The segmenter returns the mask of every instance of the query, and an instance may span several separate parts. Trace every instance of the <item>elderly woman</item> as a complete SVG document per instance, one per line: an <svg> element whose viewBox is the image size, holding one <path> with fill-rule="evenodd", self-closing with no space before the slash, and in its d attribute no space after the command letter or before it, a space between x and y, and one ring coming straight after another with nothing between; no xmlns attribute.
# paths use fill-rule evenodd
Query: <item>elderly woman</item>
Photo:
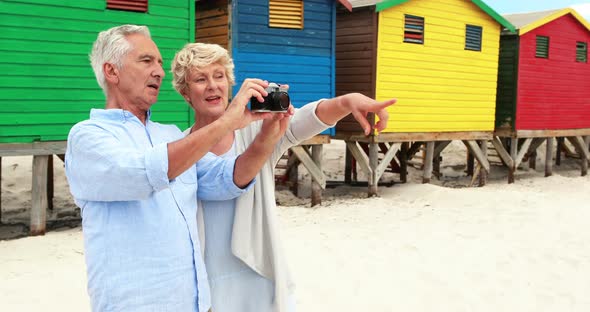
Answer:
<svg viewBox="0 0 590 312"><path fill-rule="evenodd" d="M261 167L256 183L252 189L234 200L220 201L201 201L198 216L204 224L201 238L212 297L212 310L216 312L237 311L249 312L280 311L295 311L295 302L293 294L294 287L281 248L275 212L274 176L273 171L274 166L287 149L323 131L351 112L360 123L367 134L372 130L366 117L369 112L376 112L380 121L375 125L378 132L385 128L388 118L385 108L396 101L379 102L357 93L354 93L310 103L297 110L290 107L289 112L263 121L259 121L225 136L210 150L221 158L242 153L250 144L272 144L273 151L270 159L262 159L254 165ZM172 63L173 83L175 88L195 111L195 123L186 133L205 127L223 115L228 105L229 86L234 85L233 62L225 49L216 44L190 43L177 53ZM233 101L248 101L251 95L262 101L268 82L258 79L246 79Z"/></svg>

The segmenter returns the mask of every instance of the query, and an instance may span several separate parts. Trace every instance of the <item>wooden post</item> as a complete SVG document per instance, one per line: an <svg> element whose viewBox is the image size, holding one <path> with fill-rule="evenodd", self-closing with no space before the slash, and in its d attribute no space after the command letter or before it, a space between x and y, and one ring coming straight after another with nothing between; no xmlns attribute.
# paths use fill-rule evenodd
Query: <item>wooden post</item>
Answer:
<svg viewBox="0 0 590 312"><path fill-rule="evenodd" d="M2 203L2 183L1 185L2 177L2 158L0 155L0 224L2 224L2 206L1 201Z"/></svg>
<svg viewBox="0 0 590 312"><path fill-rule="evenodd" d="M48 159L47 174L47 193L48 209L53 210L54 187L54 180L53 159L53 155L49 155Z"/></svg>
<svg viewBox="0 0 590 312"><path fill-rule="evenodd" d="M533 151L528 154L529 160L529 168L536 170L536 162L537 152L535 151Z"/></svg>
<svg viewBox="0 0 590 312"><path fill-rule="evenodd" d="M430 183L432 175L434 150L435 144L435 142L433 141L428 141L426 144L426 153L424 159L423 179L423 183Z"/></svg>
<svg viewBox="0 0 590 312"><path fill-rule="evenodd" d="M321 204L322 194L322 186L314 179L312 179L311 202L311 207ZM322 160L323 144L317 145L312 145L312 158L315 164L321 173L322 165Z"/></svg>
<svg viewBox="0 0 590 312"><path fill-rule="evenodd" d="M289 157L287 167L287 171L289 182L289 187L292 193L296 196L298 195L298 169L300 162L296 155L294 153L290 152L289 153Z"/></svg>
<svg viewBox="0 0 590 312"><path fill-rule="evenodd" d="M377 169L378 165L378 156L379 148L377 143L369 143L369 163L370 171L368 179L368 197L377 196L378 186Z"/></svg>
<svg viewBox="0 0 590 312"><path fill-rule="evenodd" d="M48 206L47 197L47 181L48 163L49 155L33 155L32 182L32 204L30 218L30 235L32 236L45 234L46 226L46 211Z"/></svg>
<svg viewBox="0 0 590 312"><path fill-rule="evenodd" d="M349 149L345 147L345 163L344 180L345 184L346 184L350 185L352 181L351 176L352 178L352 164L353 158Z"/></svg>
<svg viewBox="0 0 590 312"><path fill-rule="evenodd" d="M467 151L467 175L469 176L473 176L474 174L475 160L473 155L468 149Z"/></svg>
<svg viewBox="0 0 590 312"><path fill-rule="evenodd" d="M564 137L559 137L557 138L557 142L556 161L556 165L559 166L560 166L561 162L561 152L563 148L564 141L565 141Z"/></svg>
<svg viewBox="0 0 590 312"><path fill-rule="evenodd" d="M552 164L554 141L552 137L548 137L546 143L546 149L545 170L545 177L551 176L552 174Z"/></svg>
<svg viewBox="0 0 590 312"><path fill-rule="evenodd" d="M517 155L518 151L518 139L513 137L514 138L510 138L510 156L514 161L514 162L513 166L509 167L508 184L514 183L515 179L515 174L517 165L516 164Z"/></svg>
<svg viewBox="0 0 590 312"><path fill-rule="evenodd" d="M401 145L401 150L399 154L400 170L400 179L402 183L406 183L407 181L407 170L408 158L409 142L403 142Z"/></svg>
<svg viewBox="0 0 590 312"><path fill-rule="evenodd" d="M480 168L479 181L479 186L481 187L485 185L487 181L488 174L488 170L486 170L483 164L480 164L481 170ZM486 140L481 140L479 145L481 150L484 157L487 158L488 153L487 142Z"/></svg>

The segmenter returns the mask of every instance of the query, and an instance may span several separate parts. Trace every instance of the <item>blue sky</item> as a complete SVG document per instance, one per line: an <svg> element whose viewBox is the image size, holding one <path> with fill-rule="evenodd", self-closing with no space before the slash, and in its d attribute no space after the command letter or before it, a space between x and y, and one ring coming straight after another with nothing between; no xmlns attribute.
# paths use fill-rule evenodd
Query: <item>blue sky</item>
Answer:
<svg viewBox="0 0 590 312"><path fill-rule="evenodd" d="M529 1L521 0L484 0L484 2L494 9L497 12L502 14L538 11L561 8L568 7L572 7L588 20L590 20L590 1L586 0L527 0Z"/></svg>

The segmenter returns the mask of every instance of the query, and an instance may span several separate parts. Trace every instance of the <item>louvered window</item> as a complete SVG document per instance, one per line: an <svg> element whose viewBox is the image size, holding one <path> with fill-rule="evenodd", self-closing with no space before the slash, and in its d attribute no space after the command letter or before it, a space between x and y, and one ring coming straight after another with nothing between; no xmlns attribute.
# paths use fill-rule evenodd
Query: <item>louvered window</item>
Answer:
<svg viewBox="0 0 590 312"><path fill-rule="evenodd" d="M481 51L482 41L482 26L466 25L466 31L465 48L466 50Z"/></svg>
<svg viewBox="0 0 590 312"><path fill-rule="evenodd" d="M587 53L588 55L587 43L585 42L577 42L576 47L576 61L578 62L587 63Z"/></svg>
<svg viewBox="0 0 590 312"><path fill-rule="evenodd" d="M405 14L404 27L404 42L410 43L423 44L424 42L424 19L423 17Z"/></svg>
<svg viewBox="0 0 590 312"><path fill-rule="evenodd" d="M121 10L125 11L144 12L148 12L148 0L107 0L107 9Z"/></svg>
<svg viewBox="0 0 590 312"><path fill-rule="evenodd" d="M304 18L303 11L303 0L269 0L269 27L303 29L303 22Z"/></svg>
<svg viewBox="0 0 590 312"><path fill-rule="evenodd" d="M536 36L536 57L539 58L548 58L549 56L549 37L543 36Z"/></svg>

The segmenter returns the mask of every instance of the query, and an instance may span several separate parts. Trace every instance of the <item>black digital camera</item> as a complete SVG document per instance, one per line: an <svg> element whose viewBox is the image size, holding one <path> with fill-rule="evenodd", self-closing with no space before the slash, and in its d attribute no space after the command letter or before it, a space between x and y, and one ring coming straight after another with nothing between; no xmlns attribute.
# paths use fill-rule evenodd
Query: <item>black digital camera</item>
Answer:
<svg viewBox="0 0 590 312"><path fill-rule="evenodd" d="M279 85L275 83L270 83L268 87L265 89L269 94L264 98L264 102L260 102L256 97L252 97L250 102L251 106L251 111L256 112L267 112L282 113L287 112L290 104L290 98L287 92L287 88L284 88Z"/></svg>

